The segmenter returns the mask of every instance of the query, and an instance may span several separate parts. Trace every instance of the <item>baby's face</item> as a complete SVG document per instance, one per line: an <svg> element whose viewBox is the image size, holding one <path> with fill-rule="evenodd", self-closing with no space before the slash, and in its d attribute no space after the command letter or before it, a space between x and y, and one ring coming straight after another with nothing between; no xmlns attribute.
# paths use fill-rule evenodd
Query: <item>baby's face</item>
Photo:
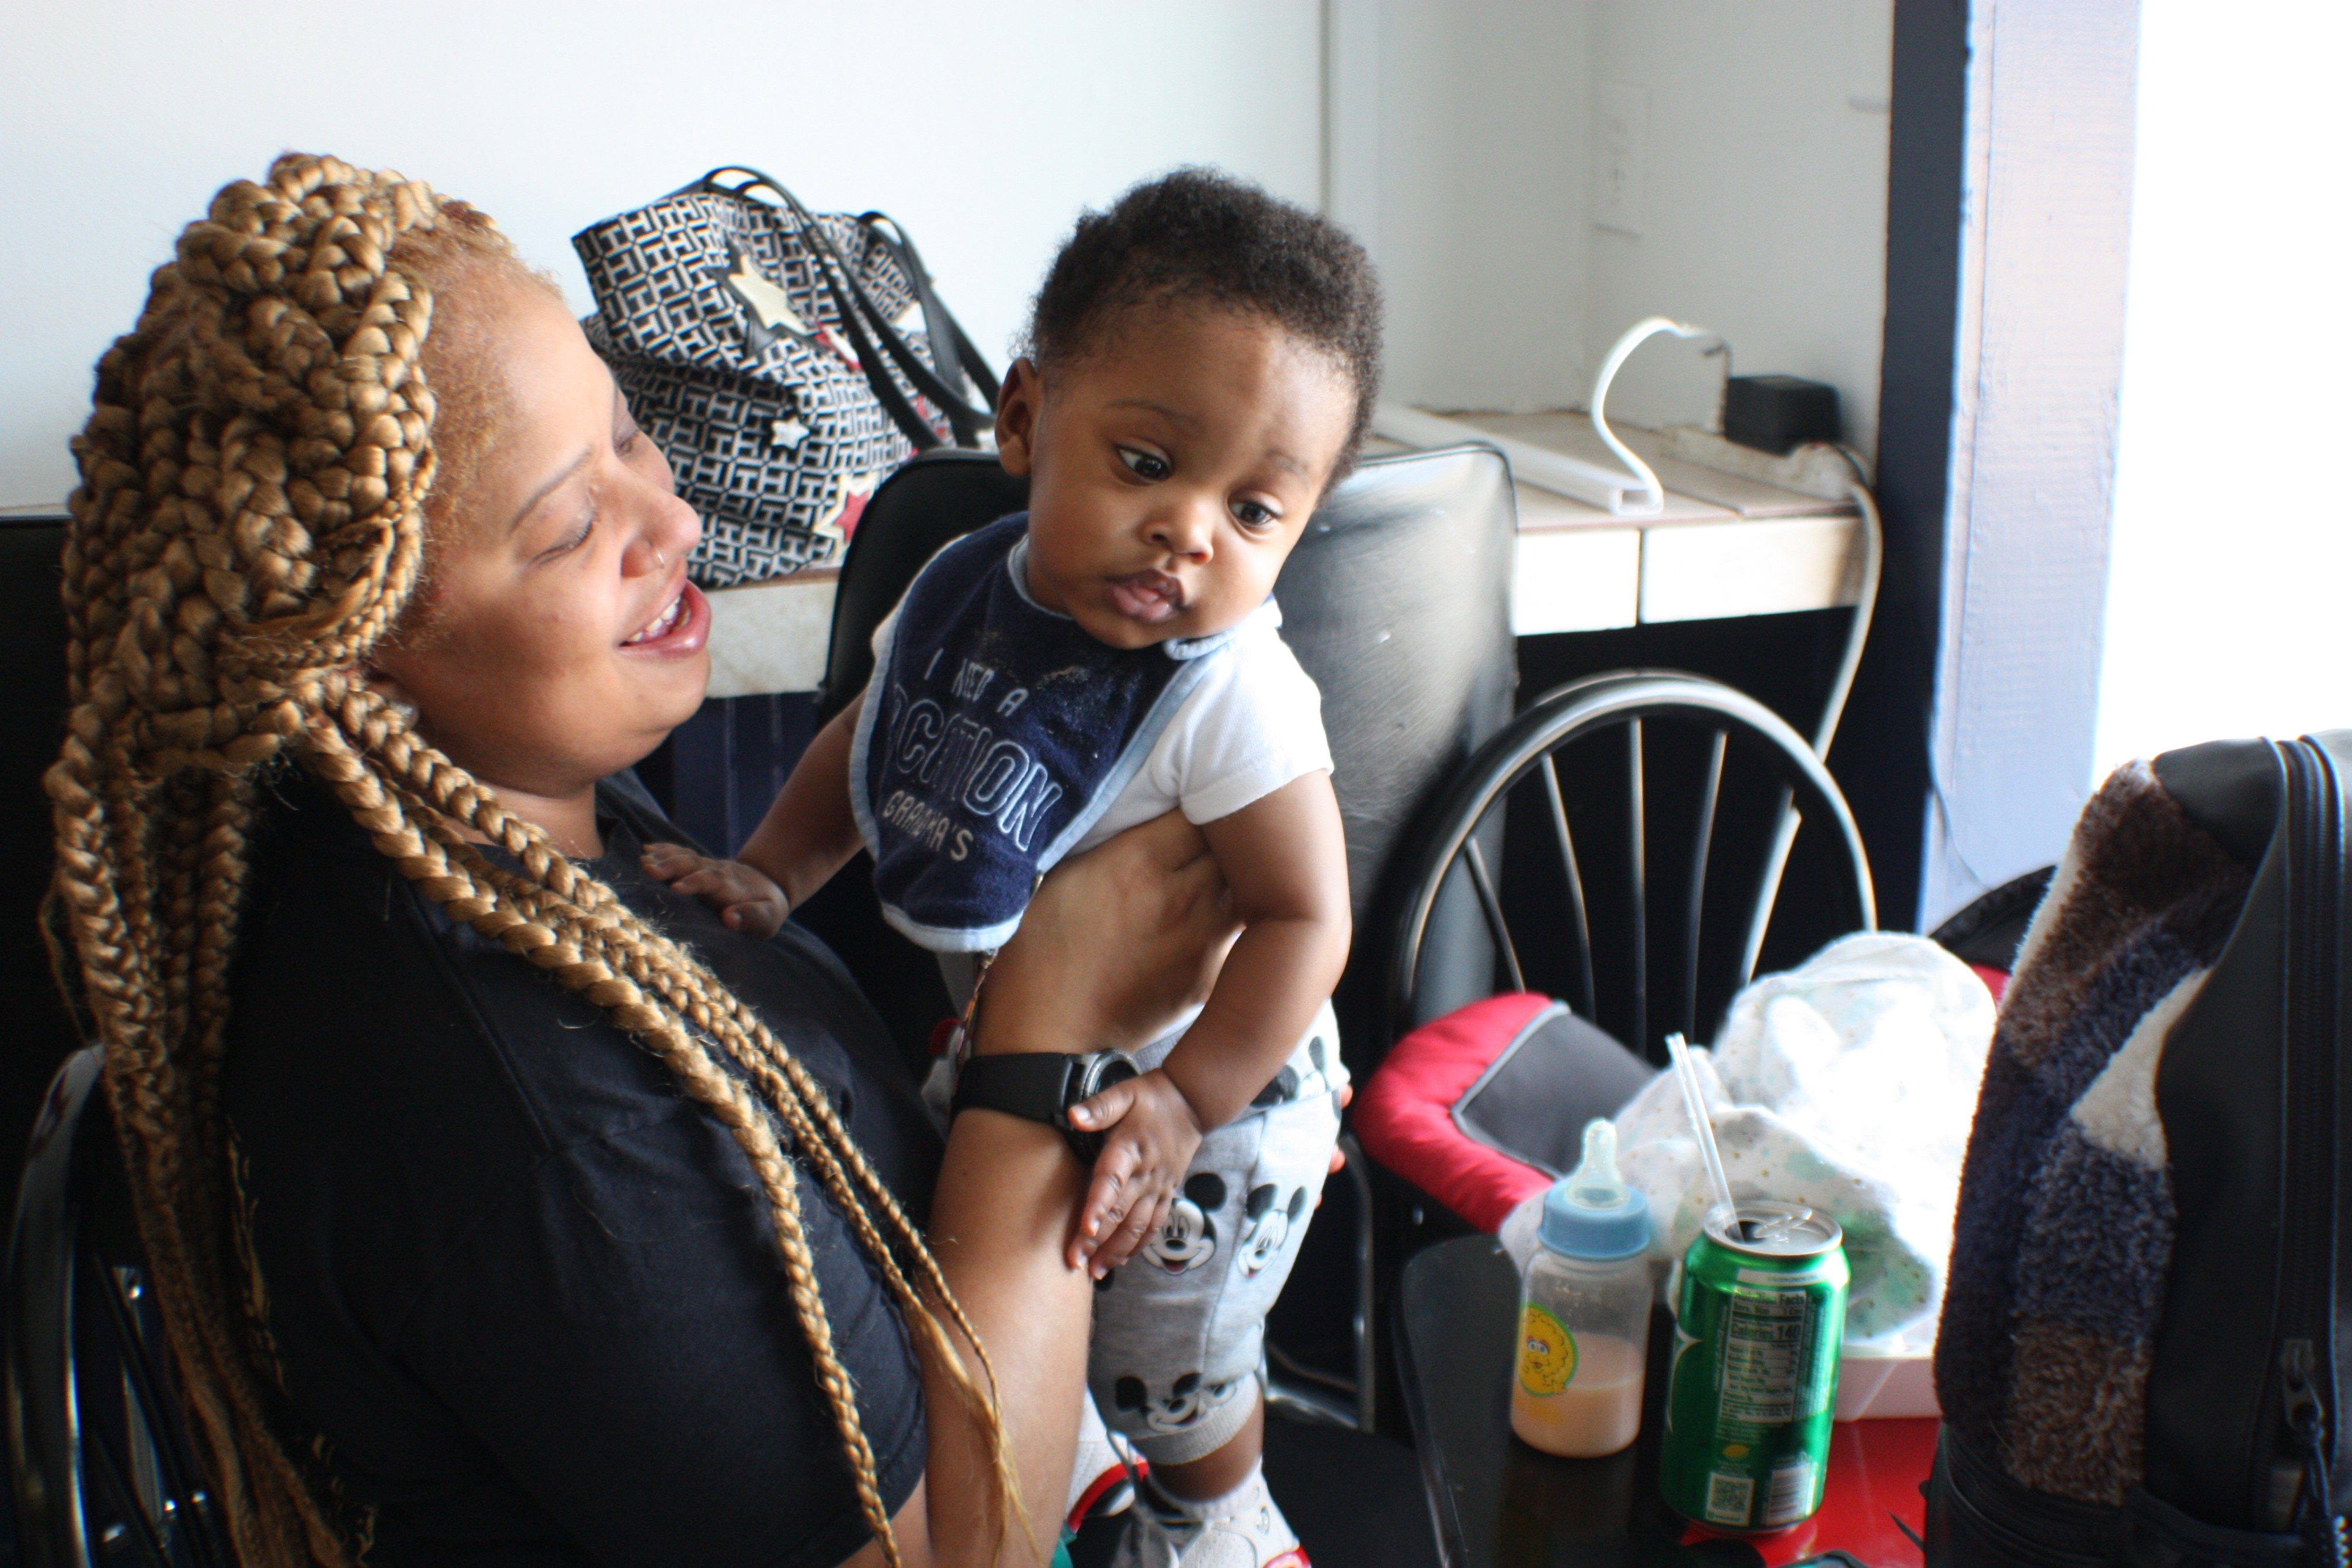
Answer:
<svg viewBox="0 0 2352 1568"><path fill-rule="evenodd" d="M1208 305L1143 306L1127 313L1092 351L1045 378L1025 359L1014 366L998 409L999 452L1008 471L1031 478L1029 589L1043 606L1072 615L1097 641L1126 649L1215 633L1237 623L1265 600L1323 491L1353 421L1355 391L1340 364L1265 319Z"/></svg>

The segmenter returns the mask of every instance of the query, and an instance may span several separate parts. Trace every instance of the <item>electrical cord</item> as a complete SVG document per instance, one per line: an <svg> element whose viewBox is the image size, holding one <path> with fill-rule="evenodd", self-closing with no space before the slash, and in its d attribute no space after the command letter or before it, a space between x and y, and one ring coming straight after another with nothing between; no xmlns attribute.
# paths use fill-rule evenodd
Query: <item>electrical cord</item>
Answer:
<svg viewBox="0 0 2352 1568"><path fill-rule="evenodd" d="M1605 397L1617 371L1639 345L1663 331L1685 340L1698 339L1712 340L1727 355L1727 343L1710 329L1661 317L1650 317L1637 322L1617 340L1606 355L1595 380L1590 408L1590 423L1606 446L1638 481L1649 498L1642 511L1654 512L1663 509L1664 491L1654 473L1645 462L1616 437L1605 420Z"/></svg>
<svg viewBox="0 0 2352 1568"><path fill-rule="evenodd" d="M1862 524L1863 570L1852 625L1812 744L1815 754L1825 764L1854 680L1874 614L1883 569L1884 549L1883 523L1872 492L1861 478L1862 467L1856 455L1842 447L1838 448L1856 473L1848 488ZM1753 977L1769 920L1801 822L1801 814L1794 810L1794 791L1784 787L1772 845L1749 926L1738 982L1744 987Z"/></svg>

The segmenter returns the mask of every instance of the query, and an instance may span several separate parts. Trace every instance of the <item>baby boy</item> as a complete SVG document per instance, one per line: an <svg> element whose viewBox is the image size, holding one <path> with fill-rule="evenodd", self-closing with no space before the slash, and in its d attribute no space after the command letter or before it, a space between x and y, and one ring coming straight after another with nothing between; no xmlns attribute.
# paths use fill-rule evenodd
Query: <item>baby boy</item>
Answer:
<svg viewBox="0 0 2352 1568"><path fill-rule="evenodd" d="M818 736L737 862L704 861L664 846L648 856L652 870L726 909L730 925L767 931L866 846L887 918L917 943L944 954L985 954L1011 936L1038 877L1059 859L1173 809L1201 827L1244 926L1198 1014L1136 1054L1141 1071L1069 1110L1070 1125L1102 1137L1074 1252L1099 1281L1089 1382L1106 1416L1153 1462L1150 1502L1167 1561L1305 1563L1261 1478L1258 1372L1265 1315L1288 1273L1335 1144L1343 1073L1328 1001L1350 941L1344 844L1316 687L1281 639L1273 585L1326 489L1350 466L1368 424L1379 377L1380 295L1362 249L1331 224L1223 175L1188 170L1146 184L1078 224L1035 299L1028 355L1012 366L997 410L1000 460L1030 483L1030 508L957 540L929 563L876 638L877 667L866 691Z"/></svg>

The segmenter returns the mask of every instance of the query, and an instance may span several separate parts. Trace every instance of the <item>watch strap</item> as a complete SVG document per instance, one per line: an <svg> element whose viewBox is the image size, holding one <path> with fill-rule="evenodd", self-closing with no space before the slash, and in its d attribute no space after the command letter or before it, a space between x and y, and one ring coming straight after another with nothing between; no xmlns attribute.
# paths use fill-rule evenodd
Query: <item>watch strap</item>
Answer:
<svg viewBox="0 0 2352 1568"><path fill-rule="evenodd" d="M991 1109L1068 1131L1066 1113L1071 1082L1082 1059L1060 1052L976 1055L962 1064L951 1105L952 1113L971 1108Z"/></svg>

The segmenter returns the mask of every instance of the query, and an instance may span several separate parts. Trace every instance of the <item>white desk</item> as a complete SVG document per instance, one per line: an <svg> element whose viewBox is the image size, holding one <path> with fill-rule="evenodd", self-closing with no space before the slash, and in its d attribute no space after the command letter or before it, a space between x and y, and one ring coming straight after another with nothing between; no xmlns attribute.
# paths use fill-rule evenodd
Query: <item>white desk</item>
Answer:
<svg viewBox="0 0 2352 1568"><path fill-rule="evenodd" d="M1519 532L1513 608L1514 632L1525 635L1828 608L1853 604L1859 591L1863 559L1856 509L1668 456L1664 437L1619 426L1618 434L1655 469L1666 493L1664 508L1654 517L1624 518L1523 483L1517 485ZM1581 414L1462 414L1463 423L1602 463L1612 459Z"/></svg>
<svg viewBox="0 0 2352 1568"><path fill-rule="evenodd" d="M1854 603L1861 576L1860 529L1854 508L1666 456L1664 437L1616 426L1622 438L1654 467L1668 494L1661 515L1625 519L1522 483L1517 486L1519 532L1512 612L1514 632L1527 635L1830 608ZM712 697L812 691L824 673L836 574L828 570L711 593ZM1600 461L1607 455L1581 414L1463 414L1465 423ZM1397 450L1393 443L1374 442L1374 450Z"/></svg>

